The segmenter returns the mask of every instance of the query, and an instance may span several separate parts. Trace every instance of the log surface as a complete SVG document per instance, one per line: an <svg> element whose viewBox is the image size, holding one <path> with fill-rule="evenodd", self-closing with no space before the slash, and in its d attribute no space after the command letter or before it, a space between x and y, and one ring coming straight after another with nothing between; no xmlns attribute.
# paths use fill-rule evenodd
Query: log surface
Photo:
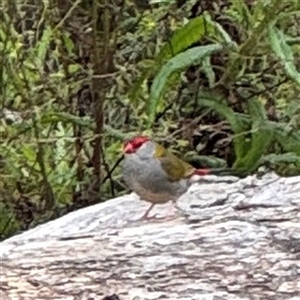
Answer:
<svg viewBox="0 0 300 300"><path fill-rule="evenodd" d="M149 204L138 200L137 196L133 194L121 197L77 211L13 237L0 244L1 272L0 299L102 299L106 296L116 294L120 300L165 299L197 300L204 299L260 299L293 300L300 299L300 177L281 178L273 174L267 174L262 179L252 176L243 179L209 176L200 184L196 184L176 203L181 210L173 210L170 218L157 220L138 221ZM157 205L153 212L164 216L170 208L171 202L164 205Z"/></svg>

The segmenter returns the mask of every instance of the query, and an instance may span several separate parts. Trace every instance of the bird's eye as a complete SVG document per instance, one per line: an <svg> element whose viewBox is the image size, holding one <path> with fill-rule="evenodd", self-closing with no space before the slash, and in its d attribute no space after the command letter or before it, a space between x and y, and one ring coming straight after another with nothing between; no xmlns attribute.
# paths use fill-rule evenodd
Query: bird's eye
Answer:
<svg viewBox="0 0 300 300"><path fill-rule="evenodd" d="M140 147L143 143L141 140L137 140L133 142L133 144L134 148L136 148Z"/></svg>

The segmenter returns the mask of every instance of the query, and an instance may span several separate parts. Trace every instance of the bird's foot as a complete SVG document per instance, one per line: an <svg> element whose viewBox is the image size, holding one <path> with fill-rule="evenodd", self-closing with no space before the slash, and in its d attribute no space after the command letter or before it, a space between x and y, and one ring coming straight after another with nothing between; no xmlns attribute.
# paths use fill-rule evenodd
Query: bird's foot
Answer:
<svg viewBox="0 0 300 300"><path fill-rule="evenodd" d="M155 204L153 202L150 207L148 209L140 219L138 219L139 221L150 220L158 220L156 221L162 220L164 221L173 219L177 217L176 214L171 214L171 210L169 210L167 214L164 216L159 216L159 218L157 214L150 216L149 215L150 211L151 211Z"/></svg>
<svg viewBox="0 0 300 300"><path fill-rule="evenodd" d="M149 220L154 220L158 221L162 220L164 221L171 220L176 218L177 217L173 215L159 216L156 214L155 214L151 216L143 216L139 219L140 221Z"/></svg>
<svg viewBox="0 0 300 300"><path fill-rule="evenodd" d="M159 220L157 219L162 219L165 217L159 217L157 216L159 215L155 214L151 216L149 216L145 214L146 215L144 215L138 220L150 220L154 219Z"/></svg>

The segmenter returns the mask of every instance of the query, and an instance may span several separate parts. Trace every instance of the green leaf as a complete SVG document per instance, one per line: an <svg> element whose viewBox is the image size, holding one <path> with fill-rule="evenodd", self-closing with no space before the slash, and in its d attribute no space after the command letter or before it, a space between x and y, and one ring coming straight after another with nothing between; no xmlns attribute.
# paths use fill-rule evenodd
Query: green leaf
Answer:
<svg viewBox="0 0 300 300"><path fill-rule="evenodd" d="M74 44L73 42L70 38L69 34L65 32L62 35L62 39L64 43L64 47L65 46L69 56L71 56L73 53L75 46L74 48Z"/></svg>
<svg viewBox="0 0 300 300"><path fill-rule="evenodd" d="M243 157L247 152L249 145L245 140L244 133L249 129L249 125L242 121L240 117L228 106L225 100L213 95L206 93L201 92L198 96L198 105L206 107L213 109L217 113L224 117L229 123L233 132L234 132L233 144L236 157Z"/></svg>
<svg viewBox="0 0 300 300"><path fill-rule="evenodd" d="M255 99L250 100L252 101L248 101L248 105L249 111L252 121L251 145L245 156L241 157L242 156L238 156L233 166L234 169L242 170L246 172L250 172L256 169L259 165L260 160L273 138L272 130L267 122L265 111L261 103Z"/></svg>
<svg viewBox="0 0 300 300"><path fill-rule="evenodd" d="M36 160L36 153L33 148L28 145L24 145L22 148L23 155L24 155L27 160L31 163L35 162Z"/></svg>
<svg viewBox="0 0 300 300"><path fill-rule="evenodd" d="M300 85L300 73L298 72L294 63L294 57L292 49L288 44L286 40L286 38L283 32L275 27L270 25L269 30L269 41L272 48L275 53L282 62L286 71L287 75L290 77Z"/></svg>
<svg viewBox="0 0 300 300"><path fill-rule="evenodd" d="M275 141L279 143L284 151L287 152L291 152L295 153L300 156L300 131L292 127L287 125L288 124L278 122L270 121L267 120L266 123L272 131L274 136ZM236 115L240 122L246 126L252 124L252 120L251 120L250 116L244 114L236 113Z"/></svg>
<svg viewBox="0 0 300 300"><path fill-rule="evenodd" d="M227 167L227 162L223 159L212 156L210 156L198 155L193 152L189 152L185 154L184 159L186 161L191 164L195 164L197 166L196 164L206 167L213 168L223 168Z"/></svg>
<svg viewBox="0 0 300 300"><path fill-rule="evenodd" d="M144 71L133 87L129 93L129 98L131 103L136 106L137 102L138 104L139 97L142 91L142 86L147 78L152 78L160 69L164 63L179 53L184 51L197 42L198 42L204 37L208 37L218 38L218 40L227 44L235 45L235 44L230 37L222 27L217 23L211 20L209 16L206 15L197 17L191 20L181 28L175 31L170 39L161 49L154 59L154 64L152 68Z"/></svg>
<svg viewBox="0 0 300 300"><path fill-rule="evenodd" d="M209 45L196 47L189 49L184 52L177 55L171 59L163 66L158 74L154 79L153 83L151 87L150 95L147 108L148 114L148 124L150 127L153 122L157 106L163 95L168 80L173 73L177 73L188 67L193 64L196 64L203 60L204 58L213 53L222 49L222 45L218 44Z"/></svg>
<svg viewBox="0 0 300 300"><path fill-rule="evenodd" d="M78 64L72 64L68 65L68 72L71 74L73 74L80 70L81 66Z"/></svg>
<svg viewBox="0 0 300 300"><path fill-rule="evenodd" d="M147 70L142 73L142 74L136 81L129 93L128 96L129 99L131 104L136 108L137 107L140 100L140 95L143 88L142 88L145 81L152 73L152 70Z"/></svg>
<svg viewBox="0 0 300 300"><path fill-rule="evenodd" d="M169 42L164 45L157 56L156 56L155 60L158 66L161 66L164 62L172 57L177 54L185 50L193 44L199 41L203 36L208 35L209 31L213 32L213 26L206 26L207 22L203 16L199 16L189 21L186 25L179 29L175 31L171 38Z"/></svg>
<svg viewBox="0 0 300 300"><path fill-rule="evenodd" d="M54 73L50 73L49 78L54 79L61 79L65 78L65 74L63 70L59 70L58 72Z"/></svg>
<svg viewBox="0 0 300 300"><path fill-rule="evenodd" d="M211 60L209 56L208 56L204 58L202 64L202 69L204 72L207 78L209 83L209 87L213 87L214 83L215 85L216 79L215 74L213 68L211 64Z"/></svg>
<svg viewBox="0 0 300 300"><path fill-rule="evenodd" d="M37 44L37 55L39 66L40 67L42 66L45 60L46 56L48 50L52 35L52 30L50 26L46 27L44 31L40 41Z"/></svg>
<svg viewBox="0 0 300 300"><path fill-rule="evenodd" d="M230 1L231 3L230 10L234 12L235 18L238 19L239 23L239 25L242 24L246 24L248 25L247 28L249 27L252 21L252 17L248 7L244 0L232 0Z"/></svg>
<svg viewBox="0 0 300 300"><path fill-rule="evenodd" d="M270 163L275 165L277 164L279 165L283 163L294 164L300 164L300 156L297 155L289 152L289 153L278 154L274 154L274 153L266 155L261 158L261 163Z"/></svg>
<svg viewBox="0 0 300 300"><path fill-rule="evenodd" d="M5 204L6 203L0 202L0 230L1 240L3 236L7 236L15 232L18 228L18 222L17 224L13 211Z"/></svg>
<svg viewBox="0 0 300 300"><path fill-rule="evenodd" d="M204 17L204 21L207 29L207 35L210 37L217 39L218 42L228 45L238 50L238 45L234 42L229 34L223 28L219 23L213 21L208 13L205 13Z"/></svg>
<svg viewBox="0 0 300 300"><path fill-rule="evenodd" d="M292 152L295 153L300 156L300 134L299 130L295 130L295 129L285 124L275 123L274 121L274 126L273 128L276 141L280 144L284 151L288 152Z"/></svg>

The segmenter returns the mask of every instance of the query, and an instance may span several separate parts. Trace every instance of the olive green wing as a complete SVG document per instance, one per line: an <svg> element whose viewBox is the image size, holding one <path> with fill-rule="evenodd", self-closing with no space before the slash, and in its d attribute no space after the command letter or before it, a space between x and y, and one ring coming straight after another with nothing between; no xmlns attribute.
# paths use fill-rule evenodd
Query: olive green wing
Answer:
<svg viewBox="0 0 300 300"><path fill-rule="evenodd" d="M182 160L165 148L159 145L157 145L155 153L155 157L159 160L163 169L166 173L168 176L170 181L177 181L181 179L186 178L192 175L195 169L191 165L187 163Z"/></svg>

